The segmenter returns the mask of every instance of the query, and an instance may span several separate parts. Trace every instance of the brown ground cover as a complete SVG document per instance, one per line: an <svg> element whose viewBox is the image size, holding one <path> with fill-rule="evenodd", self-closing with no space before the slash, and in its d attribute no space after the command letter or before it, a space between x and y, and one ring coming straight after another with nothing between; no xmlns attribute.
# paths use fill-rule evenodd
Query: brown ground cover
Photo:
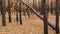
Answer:
<svg viewBox="0 0 60 34"><path fill-rule="evenodd" d="M8 14L6 14L6 26L2 26L2 17L0 15L0 34L44 34L44 25L42 24L44 24L42 20L40 19L35 15L33 17L31 14L31 18L28 18L26 15L26 19L23 15L22 18L23 25L20 25L20 22L17 22L15 18L16 18L15 15L12 15L12 22L10 24L8 21ZM49 34L55 34L55 30L53 30L53 29L49 27L48 29L49 29L48 33L49 31ZM54 23L54 16L52 15L49 15L51 16L50 20L49 18L50 22L52 22L53 25ZM51 17L53 16L53 18ZM59 24L60 24L60 23L59 22Z"/></svg>

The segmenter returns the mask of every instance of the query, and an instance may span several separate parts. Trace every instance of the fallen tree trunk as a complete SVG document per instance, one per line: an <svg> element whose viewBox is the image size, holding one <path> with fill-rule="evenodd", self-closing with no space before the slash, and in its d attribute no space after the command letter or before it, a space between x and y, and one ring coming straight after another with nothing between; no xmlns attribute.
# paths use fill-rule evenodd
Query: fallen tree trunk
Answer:
<svg viewBox="0 0 60 34"><path fill-rule="evenodd" d="M38 13L37 13L35 9L30 6L22 1L21 2L27 6L27 7L31 9L34 14L38 16L41 20L44 20L42 16ZM47 21L49 26L55 30L56 30L56 27L54 25Z"/></svg>

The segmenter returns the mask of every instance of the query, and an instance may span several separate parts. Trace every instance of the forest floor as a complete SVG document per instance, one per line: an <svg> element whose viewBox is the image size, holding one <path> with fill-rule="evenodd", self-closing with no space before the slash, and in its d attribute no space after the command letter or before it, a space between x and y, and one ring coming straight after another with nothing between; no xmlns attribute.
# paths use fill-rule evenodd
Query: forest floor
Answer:
<svg viewBox="0 0 60 34"><path fill-rule="evenodd" d="M2 26L2 16L0 16L0 34L44 34L44 23L43 23L44 22L35 15L34 16L31 16L31 18L29 18L26 16L26 18L24 16L22 16L22 22L24 24L20 25L20 22L19 21L18 22L16 21L16 17L15 17L16 15L12 15L12 22L9 23L9 20L8 20L8 15L6 14L6 26ZM51 15L49 17L51 18L48 20L53 23L52 24L54 24L55 25L54 21L55 21L55 16ZM51 27L48 27L48 29L49 31L48 32L49 34L55 34L55 30L53 30ZM60 22L59 22L59 25L60 25ZM60 18L59 19L60 19ZM60 21L60 20L59 20ZM60 26L59 26L60 27Z"/></svg>

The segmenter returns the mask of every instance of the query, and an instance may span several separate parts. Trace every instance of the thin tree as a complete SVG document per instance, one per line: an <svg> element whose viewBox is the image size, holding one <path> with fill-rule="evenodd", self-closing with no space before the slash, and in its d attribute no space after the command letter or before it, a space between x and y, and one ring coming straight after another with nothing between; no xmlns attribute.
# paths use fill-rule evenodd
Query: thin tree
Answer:
<svg viewBox="0 0 60 34"><path fill-rule="evenodd" d="M5 5L3 0L1 0L2 5L1 3L2 7L1 5L2 11L2 25L5 26L6 25L5 16L5 11L6 13L5 9Z"/></svg>
<svg viewBox="0 0 60 34"><path fill-rule="evenodd" d="M14 8L16 12L16 19L18 22L18 0L16 0L15 7Z"/></svg>
<svg viewBox="0 0 60 34"><path fill-rule="evenodd" d="M27 6L26 10L28 17L29 18L30 18L30 14L29 9ZM29 0L26 0L26 3L29 4Z"/></svg>
<svg viewBox="0 0 60 34"><path fill-rule="evenodd" d="M11 8L10 10L11 6L10 8L11 4L10 6L10 0L8 0L8 10L9 18L9 22L11 22Z"/></svg>
<svg viewBox="0 0 60 34"><path fill-rule="evenodd" d="M23 0L20 0L19 6L20 18L20 23L22 26L22 16L21 5L21 1Z"/></svg>
<svg viewBox="0 0 60 34"><path fill-rule="evenodd" d="M53 13L53 1L51 0L51 5L50 3L51 7L50 5L51 9L50 7L51 13L52 15Z"/></svg>
<svg viewBox="0 0 60 34"><path fill-rule="evenodd" d="M43 15L44 21L44 34L48 34L48 26L47 19L46 14L47 16L46 11L46 0L42 0L42 9L43 13L44 17Z"/></svg>
<svg viewBox="0 0 60 34"><path fill-rule="evenodd" d="M58 1L60 0L56 0L56 34L60 33L59 32L59 12Z"/></svg>

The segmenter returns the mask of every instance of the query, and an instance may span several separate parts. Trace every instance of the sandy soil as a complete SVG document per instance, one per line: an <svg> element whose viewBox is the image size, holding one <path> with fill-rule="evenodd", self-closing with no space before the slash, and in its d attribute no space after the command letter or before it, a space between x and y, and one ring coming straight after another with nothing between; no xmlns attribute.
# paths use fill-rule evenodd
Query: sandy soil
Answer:
<svg viewBox="0 0 60 34"><path fill-rule="evenodd" d="M15 18L16 18L15 15L12 15L12 22L10 23L8 22L8 15L6 14L6 26L2 26L2 17L0 16L0 34L44 34L44 25L43 25L44 24L42 20L38 18L35 14L34 16L31 16L31 18L29 18L26 16L26 18L24 16L22 16L22 22L24 23L21 26L19 21L17 22ZM55 34L55 30L52 29L52 28L50 28L50 27L48 28L49 30L48 32L49 32L49 34ZM48 19L51 20L50 22L52 22L53 21L53 23L52 24L54 24L54 20L52 20L52 18ZM51 15L51 16L53 16ZM53 19L54 19L54 18Z"/></svg>

